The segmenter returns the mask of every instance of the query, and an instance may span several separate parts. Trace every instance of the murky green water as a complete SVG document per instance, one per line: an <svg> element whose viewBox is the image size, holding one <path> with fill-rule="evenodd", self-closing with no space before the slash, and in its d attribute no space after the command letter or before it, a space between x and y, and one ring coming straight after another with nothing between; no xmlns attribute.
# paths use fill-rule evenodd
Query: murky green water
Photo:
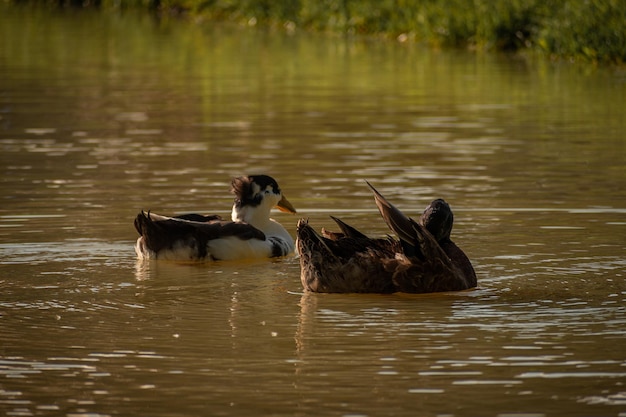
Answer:
<svg viewBox="0 0 626 417"><path fill-rule="evenodd" d="M295 416L626 416L626 165L624 112L626 85L624 73L456 51L432 51L409 45L300 34L290 35L209 24L196 26L133 16L0 8L0 408L6 415L75 416ZM445 197L457 214L453 235L474 262L481 287L465 293L418 296L302 294L297 259L198 266L136 262L132 246L136 237L131 220L141 208L165 214L195 211L228 214L231 203L228 187L230 176L264 172L277 178L290 201L317 227L331 226L331 213L376 236L388 233L362 180L367 178L406 213L419 213L433 197ZM296 217L277 213L275 218L295 231Z"/></svg>

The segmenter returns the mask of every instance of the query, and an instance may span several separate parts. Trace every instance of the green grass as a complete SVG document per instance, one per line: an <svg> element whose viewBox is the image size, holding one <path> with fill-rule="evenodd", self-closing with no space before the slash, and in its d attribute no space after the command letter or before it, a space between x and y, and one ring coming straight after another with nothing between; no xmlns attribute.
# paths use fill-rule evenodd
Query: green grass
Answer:
<svg viewBox="0 0 626 417"><path fill-rule="evenodd" d="M226 20L244 24L269 26L292 30L299 29L386 37L407 41L425 42L436 46L453 47L466 47L484 50L537 51L552 57L595 62L623 64L626 60L626 0L228 0L46 0L52 5L86 7L99 7L105 9L142 8L159 14L184 16L197 20ZM17 3L29 0L12 0Z"/></svg>

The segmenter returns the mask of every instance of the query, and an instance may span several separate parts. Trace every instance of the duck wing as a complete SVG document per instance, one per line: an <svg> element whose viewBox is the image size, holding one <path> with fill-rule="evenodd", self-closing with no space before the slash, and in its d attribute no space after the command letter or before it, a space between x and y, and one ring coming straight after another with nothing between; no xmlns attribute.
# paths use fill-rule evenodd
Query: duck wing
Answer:
<svg viewBox="0 0 626 417"><path fill-rule="evenodd" d="M428 230L417 222L403 213L392 204L369 183L365 181L374 193L376 204L382 217L388 226L400 239L404 254L408 257L414 257L424 261L436 257L446 256L436 240Z"/></svg>
<svg viewBox="0 0 626 417"><path fill-rule="evenodd" d="M418 244L417 238L415 235L415 226L417 223L403 213L393 205L367 181L366 182L367 184L374 193L375 201L381 215L389 228L395 232L401 240L415 246Z"/></svg>
<svg viewBox="0 0 626 417"><path fill-rule="evenodd" d="M350 238L361 239L369 239L366 235L362 233L355 228L347 224L338 218L333 216L329 216L336 222L339 227L342 233L341 234L330 232L327 233L337 236L341 235L341 236Z"/></svg>
<svg viewBox="0 0 626 417"><path fill-rule="evenodd" d="M461 250L452 242L448 239L438 242L428 229L404 214L385 199L372 185L367 183L374 193L377 206L383 218L387 224L398 236L401 242L403 255L384 262L389 273L393 275L393 283L397 291L413 293L420 293L463 290L476 286L476 276L469 260Z"/></svg>
<svg viewBox="0 0 626 417"><path fill-rule="evenodd" d="M189 248L192 253L189 257L201 259L207 257L207 243L211 240L227 237L236 237L242 240L258 239L265 240L266 236L262 231L246 223L238 223L219 220L219 217L194 215L178 217L167 217L141 211L134 221L135 228L143 238L143 244L150 250L157 253L165 249L173 249L183 247ZM204 221L199 221L201 216ZM187 220L191 218L197 220Z"/></svg>

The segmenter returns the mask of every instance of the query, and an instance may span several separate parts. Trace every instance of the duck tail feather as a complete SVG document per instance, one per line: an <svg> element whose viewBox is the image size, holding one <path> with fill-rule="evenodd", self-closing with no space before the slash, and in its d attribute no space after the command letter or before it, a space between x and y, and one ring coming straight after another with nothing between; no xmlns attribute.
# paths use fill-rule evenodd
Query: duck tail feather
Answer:
<svg viewBox="0 0 626 417"><path fill-rule="evenodd" d="M330 217L335 221L340 228L343 233L346 237L355 238L367 238L367 236L359 231L353 227L347 224L338 218L335 217L331 215Z"/></svg>
<svg viewBox="0 0 626 417"><path fill-rule="evenodd" d="M136 217L134 221L134 226L136 230L139 234L141 236L143 236L147 227L147 223L151 221L149 217L149 210L147 214L144 210L141 210L141 211Z"/></svg>
<svg viewBox="0 0 626 417"><path fill-rule="evenodd" d="M333 252L326 242L327 239L317 233L314 228L309 225L308 220L303 218L298 221L297 225L296 234L299 246L304 245L311 247L316 247L325 251L329 254L333 254Z"/></svg>
<svg viewBox="0 0 626 417"><path fill-rule="evenodd" d="M195 239L194 229L189 222L170 218L153 214L150 211L146 212L142 210L136 218L134 224L139 234L143 237L145 246L151 250L157 252L164 248L169 248L178 240Z"/></svg>

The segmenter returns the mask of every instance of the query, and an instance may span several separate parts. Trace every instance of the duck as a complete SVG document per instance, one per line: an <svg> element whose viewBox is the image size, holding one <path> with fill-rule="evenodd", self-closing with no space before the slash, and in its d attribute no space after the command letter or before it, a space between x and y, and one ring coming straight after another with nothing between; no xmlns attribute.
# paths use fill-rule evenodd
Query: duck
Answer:
<svg viewBox="0 0 626 417"><path fill-rule="evenodd" d="M297 222L296 245L300 263L301 280L304 290L321 293L428 293L466 290L477 286L477 277L468 256L450 239L454 216L449 204L443 199L433 200L426 208L417 221L407 216L392 204L366 180L374 195L376 205L384 221L397 237L372 238L335 217L330 216L340 229L340 233L322 229L319 234L304 217Z"/></svg>
<svg viewBox="0 0 626 417"><path fill-rule="evenodd" d="M187 262L201 262L269 258L285 256L293 252L295 248L294 240L288 231L278 222L270 218L270 212L274 207L283 212L295 214L296 210L283 194L275 179L267 175L251 175L232 178L230 191L235 195L230 221L222 219L220 215L205 215L193 213L176 216L165 216L142 210L134 220L134 225L139 235L135 245L135 252L140 260L167 260Z"/></svg>

